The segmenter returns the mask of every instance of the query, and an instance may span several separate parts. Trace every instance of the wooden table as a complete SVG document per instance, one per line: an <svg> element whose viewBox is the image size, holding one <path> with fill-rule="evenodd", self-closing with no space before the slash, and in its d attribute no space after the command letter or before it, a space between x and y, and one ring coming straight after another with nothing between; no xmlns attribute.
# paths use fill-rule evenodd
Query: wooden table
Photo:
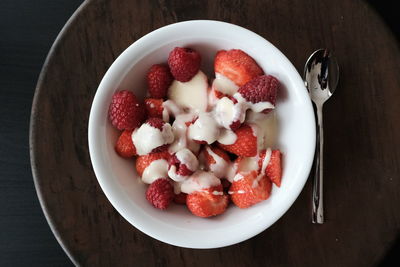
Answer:
<svg viewBox="0 0 400 267"><path fill-rule="evenodd" d="M363 266L374 265L382 259L400 233L400 116L400 50L396 40L376 14L366 3L358 1L186 1L89 1L84 3L70 20L56 41L44 66L36 91L31 123L31 150L32 168L36 186L43 209L55 235L73 262L80 265L101 266L117 265L126 266L264 266L268 265L287 266ZM168 245L153 239L138 231L121 217L110 204L101 190L93 173L87 148L87 125L91 102L101 78L115 58L134 41L149 32L167 24L192 19L212 19L230 22L247 28L261 35L278 47L292 62L300 73L309 54L318 47L329 47L337 55L341 70L339 87L324 109L325 139L325 202L327 222L323 225L310 224L311 182L307 183L302 193L292 207L276 224L250 240L226 248L203 250L186 249Z"/></svg>

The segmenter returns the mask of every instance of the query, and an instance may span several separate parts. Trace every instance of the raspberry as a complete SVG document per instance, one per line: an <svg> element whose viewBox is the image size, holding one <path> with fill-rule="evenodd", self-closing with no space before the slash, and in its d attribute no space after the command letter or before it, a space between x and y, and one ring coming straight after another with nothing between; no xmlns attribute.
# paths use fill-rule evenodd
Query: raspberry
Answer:
<svg viewBox="0 0 400 267"><path fill-rule="evenodd" d="M163 106L163 99L149 98L148 98L144 100L145 107L146 109L147 115L149 118L154 117L161 118L163 117L163 113L162 115L164 109Z"/></svg>
<svg viewBox="0 0 400 267"><path fill-rule="evenodd" d="M173 187L170 182L167 178L160 178L156 180L148 187L148 188L146 192L146 199L156 208L163 210L167 209L170 203L173 199L174 198L174 194Z"/></svg>
<svg viewBox="0 0 400 267"><path fill-rule="evenodd" d="M268 101L274 106L276 101L277 91L279 85L279 81L274 77L270 75L263 75L255 78L248 82L244 85L239 88L238 91L242 96L244 98L248 101L252 103L264 102Z"/></svg>
<svg viewBox="0 0 400 267"><path fill-rule="evenodd" d="M175 79L181 82L185 82L189 81L196 75L200 68L201 61L201 57L199 53L194 50L189 48L176 47L169 54L168 62L171 72Z"/></svg>
<svg viewBox="0 0 400 267"><path fill-rule="evenodd" d="M147 75L148 92L152 98L165 98L167 95L168 89L169 87L173 81L173 77L170 72L169 67L166 65L160 64L156 64L151 67L148 72Z"/></svg>
<svg viewBox="0 0 400 267"><path fill-rule="evenodd" d="M120 130L132 130L136 128L144 121L145 117L145 109L143 105L139 102L134 94L129 91L124 90L117 92L113 95L111 103L109 107L108 115L111 122L113 126Z"/></svg>
<svg viewBox="0 0 400 267"><path fill-rule="evenodd" d="M165 123L162 119L154 117L147 119L145 123L146 123L155 128L159 128L157 129L162 130L162 128Z"/></svg>

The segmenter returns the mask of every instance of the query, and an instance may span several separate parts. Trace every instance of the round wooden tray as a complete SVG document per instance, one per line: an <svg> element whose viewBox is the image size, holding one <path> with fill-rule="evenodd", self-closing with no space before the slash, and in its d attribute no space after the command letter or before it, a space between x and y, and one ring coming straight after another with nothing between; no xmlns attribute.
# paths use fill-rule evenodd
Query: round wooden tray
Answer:
<svg viewBox="0 0 400 267"><path fill-rule="evenodd" d="M382 259L395 240L400 228L400 153L400 116L400 54L398 43L374 11L362 1L216 1L137 1L104 1L85 1L65 26L52 48L44 66L37 87L32 110L30 138L32 169L39 198L48 221L56 237L73 262L80 265L165 266L264 266L268 265L291 266L361 266L374 265ZM292 62L301 74L304 63L311 52L319 47L328 47L336 53L341 69L339 87L332 98L325 106L325 202L327 222L323 225L310 224L311 185L310 181L290 210L274 225L254 238L236 245L218 249L198 250L174 247L150 238L126 222L113 208L101 190L92 169L88 150L87 129L90 106L100 80L115 58L134 41L151 31L167 24L192 19L210 19L226 21L245 27L261 35L278 47Z"/></svg>

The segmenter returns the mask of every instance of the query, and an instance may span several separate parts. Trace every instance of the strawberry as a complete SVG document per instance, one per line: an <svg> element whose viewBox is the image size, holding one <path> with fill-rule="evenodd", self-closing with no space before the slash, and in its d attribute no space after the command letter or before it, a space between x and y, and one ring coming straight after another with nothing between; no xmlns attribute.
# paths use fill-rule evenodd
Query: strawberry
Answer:
<svg viewBox="0 0 400 267"><path fill-rule="evenodd" d="M209 217L221 214L225 211L228 205L228 195L223 194L223 190L222 185L218 185L220 186L213 187L200 191L196 191L192 193L187 196L186 204L190 211L195 215L201 217Z"/></svg>
<svg viewBox="0 0 400 267"><path fill-rule="evenodd" d="M119 137L116 144L115 149L118 154L123 157L131 157L137 155L135 146L134 145L132 141L132 130L124 130Z"/></svg>
<svg viewBox="0 0 400 267"><path fill-rule="evenodd" d="M219 73L223 75L232 81L239 86L243 85L254 78L258 76L263 75L263 71L252 57L247 54L243 51L238 49L227 50L229 51L222 50L218 51L215 57L214 62L214 66L215 72Z"/></svg>
<svg viewBox="0 0 400 267"><path fill-rule="evenodd" d="M144 102L145 106L147 115L149 118L154 117L158 118L162 118L163 109L163 99L149 98L148 98L144 100Z"/></svg>
<svg viewBox="0 0 400 267"><path fill-rule="evenodd" d="M171 85L173 81L173 77L167 65L159 64L157 64L152 66L149 70L147 74L147 79L148 89L149 95L153 98L165 98L167 95L168 89L170 85Z"/></svg>
<svg viewBox="0 0 400 267"><path fill-rule="evenodd" d="M141 176L142 176L144 170L154 161L160 159L165 159L167 162L169 159L170 155L168 151L164 151L162 152L158 152L145 155L142 156L138 156L136 160L136 169L140 177Z"/></svg>
<svg viewBox="0 0 400 267"><path fill-rule="evenodd" d="M247 208L253 205L269 198L271 191L272 185L269 179L264 175L258 176L257 171L253 170L254 171L241 173L244 177L233 182L229 190L233 203L240 208Z"/></svg>
<svg viewBox="0 0 400 267"><path fill-rule="evenodd" d="M173 200L174 196L173 186L171 184L168 178L160 178L156 180L147 188L146 195L146 199L156 208L163 210L167 209L172 200Z"/></svg>
<svg viewBox="0 0 400 267"><path fill-rule="evenodd" d="M253 79L242 86L238 89L238 93L247 101L252 103L265 102L269 102L274 106L276 102L277 91L279 86L279 81L274 77L270 75L263 75ZM266 113L270 110L267 109L262 112Z"/></svg>
<svg viewBox="0 0 400 267"><path fill-rule="evenodd" d="M282 176L282 172L281 159L282 155L280 151L278 150L273 150L271 154L271 157L269 162L266 168L265 173L270 180L276 185L280 188ZM262 163L264 159L266 154L266 150L260 151L258 164L260 169L262 168Z"/></svg>
<svg viewBox="0 0 400 267"><path fill-rule="evenodd" d="M113 95L112 100L108 112L109 118L113 126L120 130L132 130L138 127L145 119L145 109L142 103L139 102L134 94L129 91L123 90L117 92Z"/></svg>
<svg viewBox="0 0 400 267"><path fill-rule="evenodd" d="M178 194L173 195L175 196L174 197L173 201L177 204L187 205L186 204L187 194L182 192Z"/></svg>
<svg viewBox="0 0 400 267"><path fill-rule="evenodd" d="M230 145L226 145L219 143L218 144L221 148L238 156L247 157L252 157L256 156L257 152L257 138L254 133L252 127L246 124L243 124L240 128L234 131L237 137L236 142Z"/></svg>
<svg viewBox="0 0 400 267"><path fill-rule="evenodd" d="M201 57L199 53L194 50L189 48L175 47L170 53L168 59L168 64L170 68L172 74L175 79L181 82L188 82L196 75L200 68L201 61Z"/></svg>

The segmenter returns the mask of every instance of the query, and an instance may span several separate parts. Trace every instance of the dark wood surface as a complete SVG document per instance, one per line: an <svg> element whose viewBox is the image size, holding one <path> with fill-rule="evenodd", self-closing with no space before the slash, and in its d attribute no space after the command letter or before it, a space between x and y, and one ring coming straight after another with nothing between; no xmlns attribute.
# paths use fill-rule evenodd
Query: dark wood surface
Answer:
<svg viewBox="0 0 400 267"><path fill-rule="evenodd" d="M399 112L400 80L398 76L400 58L398 44L384 24L367 4L357 1L309 1L307 6L301 1L238 1L211 1L198 4L194 1L88 1L63 32L51 53L51 58L47 61L37 90L32 139L34 145L33 164L45 212L54 232L73 261L80 265L197 266L211 265L254 266L365 266L376 265L383 260L400 233L399 154ZM86 126L91 101L101 77L118 54L136 39L156 28L172 22L200 18L218 19L241 25L262 35L282 50L300 71L309 53L316 48L327 46L334 50L341 66L341 77L339 89L325 107L325 150L327 223L322 226L310 225L309 220L310 182L288 213L269 229L248 241L230 247L211 250L195 250L173 247L154 240L134 229L113 209L101 191L91 170L87 147ZM12 205L18 195L10 193L18 182L2 168L2 184L7 188L1 196L1 201L7 205L4 214L16 214L14 221L7 222L1 217L2 226L10 225L8 229L24 229L7 241L2 237L10 237L3 231L0 239L2 252L0 265L28 265L37 253L44 253L46 260L31 263L35 265L47 264L52 266L68 264L58 248L43 251L52 240L30 235L37 225L43 225L43 219L35 213ZM24 164L17 164L17 156L12 148L26 149L26 134L15 134L11 129L27 130L27 120L17 120L20 113L28 114L33 90L21 95L4 93L2 88L2 111L12 110L15 102L22 104L15 117L3 112L1 133L2 141L1 167L13 164L25 190L17 193L34 199L30 184L23 179L29 171L29 162L25 153ZM13 40L19 40L17 34L10 33L1 42L2 48L14 45ZM12 88L25 85L10 82L2 84L11 92ZM5 70L11 60L6 54L0 62ZM38 67L32 66L26 74L34 78ZM19 64L13 63L15 76L19 74ZM37 250L27 250L30 242L36 245ZM38 210L37 202L26 206ZM26 38L34 38L25 27ZM19 211L24 220L18 220ZM48 27L58 28L50 23ZM44 46L43 53L49 48Z"/></svg>

